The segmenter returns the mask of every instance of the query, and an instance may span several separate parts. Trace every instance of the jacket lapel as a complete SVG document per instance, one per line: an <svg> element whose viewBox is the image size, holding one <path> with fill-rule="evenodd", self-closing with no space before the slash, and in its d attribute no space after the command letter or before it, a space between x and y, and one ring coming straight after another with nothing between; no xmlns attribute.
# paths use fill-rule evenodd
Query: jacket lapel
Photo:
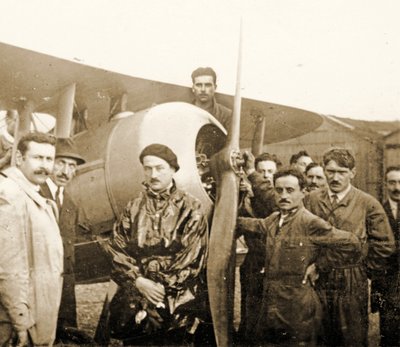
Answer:
<svg viewBox="0 0 400 347"><path fill-rule="evenodd" d="M52 194L48 185L46 181L45 183L44 182L40 187L40 193L44 198L54 200Z"/></svg>

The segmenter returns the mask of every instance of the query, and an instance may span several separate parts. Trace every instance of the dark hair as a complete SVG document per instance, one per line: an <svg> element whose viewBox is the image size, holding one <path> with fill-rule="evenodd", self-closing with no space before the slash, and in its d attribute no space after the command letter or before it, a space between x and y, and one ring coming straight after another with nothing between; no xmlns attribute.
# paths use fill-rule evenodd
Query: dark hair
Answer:
<svg viewBox="0 0 400 347"><path fill-rule="evenodd" d="M352 155L350 151L344 148L333 148L326 151L323 155L323 163L325 167L332 160L336 162L339 166L347 168L351 170L355 167L355 159L353 155Z"/></svg>
<svg viewBox="0 0 400 347"><path fill-rule="evenodd" d="M307 165L304 173L307 174L308 171L315 167L322 167L322 165L318 163L315 162L311 162L311 163Z"/></svg>
<svg viewBox="0 0 400 347"><path fill-rule="evenodd" d="M387 169L385 171L385 178L386 178L388 173L392 171L400 171L400 165L396 165L398 166L391 166L387 167Z"/></svg>
<svg viewBox="0 0 400 347"><path fill-rule="evenodd" d="M17 148L21 153L23 155L28 151L29 145L30 142L43 143L49 144L55 146L56 142L56 137L50 134L39 132L31 132L21 137L18 143Z"/></svg>
<svg viewBox="0 0 400 347"><path fill-rule="evenodd" d="M290 159L290 165L297 163L298 159L304 156L310 157L311 159L311 156L306 152L308 151L302 150L297 153L292 155Z"/></svg>
<svg viewBox="0 0 400 347"><path fill-rule="evenodd" d="M279 178L289 176L293 176L297 178L299 183L300 189L304 189L306 185L305 177L304 176L299 170L291 168L287 168L289 169L284 169L278 170L273 176L273 178L274 186L276 181Z"/></svg>
<svg viewBox="0 0 400 347"><path fill-rule="evenodd" d="M217 78L215 71L210 67L200 67L193 71L191 75L192 81L194 84L194 79L199 76L203 76L205 75L214 77L213 78L214 84L216 84Z"/></svg>
<svg viewBox="0 0 400 347"><path fill-rule="evenodd" d="M277 168L280 168L282 165L282 163L275 154L270 154L265 152L259 155L255 158L255 168L257 168L258 163L264 161L272 161L276 163Z"/></svg>

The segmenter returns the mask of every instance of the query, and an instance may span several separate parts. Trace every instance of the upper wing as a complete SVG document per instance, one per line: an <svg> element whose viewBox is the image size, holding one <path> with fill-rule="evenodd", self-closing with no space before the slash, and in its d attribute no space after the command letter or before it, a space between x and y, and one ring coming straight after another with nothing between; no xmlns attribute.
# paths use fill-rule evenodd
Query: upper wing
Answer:
<svg viewBox="0 0 400 347"><path fill-rule="evenodd" d="M156 104L173 101L185 101L190 103L193 97L190 88L182 86L129 76L104 70L6 44L0 42L0 78L2 82L0 86L0 105L3 109L12 108L19 108L21 104L29 100L34 103L36 111L45 111L56 115L59 96L66 86L76 82L75 104L79 111L88 110L88 127L97 126L107 121L114 102L124 94L127 94L127 109L133 111L141 110ZM242 102L240 148L250 147L254 134L255 125L254 118L260 115L267 117L265 132L264 143L271 143L283 141L312 131L322 123L322 117L315 113L290 107L270 103L263 101L243 98ZM228 107L233 103L233 96L218 94L217 99Z"/></svg>

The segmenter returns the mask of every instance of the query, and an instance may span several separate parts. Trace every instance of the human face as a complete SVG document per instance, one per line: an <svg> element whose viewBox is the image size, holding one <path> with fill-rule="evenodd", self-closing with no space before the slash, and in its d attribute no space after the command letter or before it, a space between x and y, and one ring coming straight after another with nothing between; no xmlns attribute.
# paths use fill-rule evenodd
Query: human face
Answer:
<svg viewBox="0 0 400 347"><path fill-rule="evenodd" d="M192 88L196 101L196 104L200 105L202 104L206 104L210 103L213 99L215 93L216 87L212 76L204 75L202 76L198 76L194 78L194 82Z"/></svg>
<svg viewBox="0 0 400 347"><path fill-rule="evenodd" d="M288 176L279 177L275 182L275 195L276 203L281 211L289 211L293 209L298 208L302 203L304 196L303 192L299 185L298 178L289 174Z"/></svg>
<svg viewBox="0 0 400 347"><path fill-rule="evenodd" d="M39 185L44 183L48 176L52 173L54 164L55 151L55 147L53 145L46 143L39 143L31 141L28 145L28 149L23 156L21 152L17 151L16 163L18 167L24 175L32 184Z"/></svg>
<svg viewBox="0 0 400 347"><path fill-rule="evenodd" d="M72 180L75 175L76 171L77 163L76 159L71 158L67 157L57 157L54 164L53 179L57 186L61 186L64 187Z"/></svg>
<svg viewBox="0 0 400 347"><path fill-rule="evenodd" d="M273 176L276 171L277 171L277 167L275 162L270 160L264 160L266 161L261 161L257 163L257 172L261 173L263 175L264 181L268 183L271 187L273 184Z"/></svg>
<svg viewBox="0 0 400 347"><path fill-rule="evenodd" d="M293 166L298 170L304 174L307 166L309 164L314 161L309 157L307 156L301 156L296 162Z"/></svg>
<svg viewBox="0 0 400 347"><path fill-rule="evenodd" d="M165 160L155 156L148 155L143 158L143 165L145 177L145 180L148 185L153 191L158 192L165 190L172 182L173 176L176 170L170 166Z"/></svg>
<svg viewBox="0 0 400 347"><path fill-rule="evenodd" d="M334 160L330 160L325 167L325 174L330 190L335 193L339 193L347 189L355 175L355 168L351 169L344 167L339 166Z"/></svg>
<svg viewBox="0 0 400 347"><path fill-rule="evenodd" d="M317 166L308 170L306 174L306 179L308 187L310 191L319 189L324 187L327 185L327 181L322 167L321 166Z"/></svg>
<svg viewBox="0 0 400 347"><path fill-rule="evenodd" d="M388 194L390 198L394 201L399 202L400 200L400 171L394 170L393 171L389 171L386 176L386 185Z"/></svg>

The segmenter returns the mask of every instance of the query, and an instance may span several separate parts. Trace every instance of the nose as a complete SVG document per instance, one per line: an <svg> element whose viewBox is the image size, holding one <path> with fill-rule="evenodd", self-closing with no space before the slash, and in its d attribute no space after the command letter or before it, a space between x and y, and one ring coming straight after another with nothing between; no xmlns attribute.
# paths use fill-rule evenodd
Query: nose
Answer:
<svg viewBox="0 0 400 347"><path fill-rule="evenodd" d="M317 182L317 178L315 176L313 177L312 177L311 181L312 183L316 183Z"/></svg>
<svg viewBox="0 0 400 347"><path fill-rule="evenodd" d="M332 177L333 180L338 181L340 180L340 176L339 173L335 172Z"/></svg>
<svg viewBox="0 0 400 347"><path fill-rule="evenodd" d="M62 170L62 173L66 175L70 173L70 170L68 166L66 165L63 166L61 172Z"/></svg>
<svg viewBox="0 0 400 347"><path fill-rule="evenodd" d="M159 175L157 175L157 171L154 167L151 171L151 178L155 178Z"/></svg>
<svg viewBox="0 0 400 347"><path fill-rule="evenodd" d="M285 199L289 196L288 195L287 191L282 191L280 195L280 198Z"/></svg>
<svg viewBox="0 0 400 347"><path fill-rule="evenodd" d="M201 89L202 92L205 91L205 86L206 85L202 84L200 89Z"/></svg>

